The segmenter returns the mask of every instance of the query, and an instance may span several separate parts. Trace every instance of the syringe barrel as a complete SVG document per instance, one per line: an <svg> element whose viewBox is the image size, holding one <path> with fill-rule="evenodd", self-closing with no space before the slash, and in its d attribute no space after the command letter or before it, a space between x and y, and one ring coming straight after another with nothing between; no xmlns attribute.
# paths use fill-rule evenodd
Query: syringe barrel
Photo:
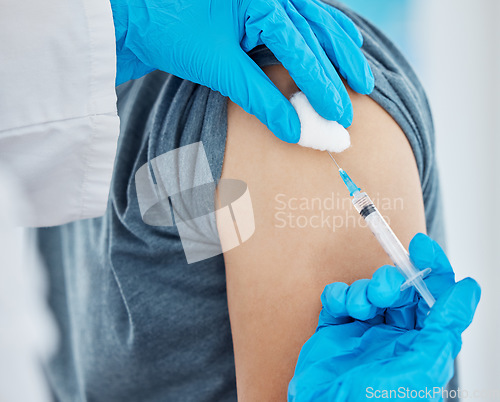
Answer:
<svg viewBox="0 0 500 402"><path fill-rule="evenodd" d="M352 201L356 209L365 220L368 225L382 247L398 269L406 279L410 281L410 284L416 287L419 292L424 298L429 306L432 307L434 299L428 290L421 277L421 271L416 268L411 261L408 253L373 203L366 193L360 192L355 194Z"/></svg>

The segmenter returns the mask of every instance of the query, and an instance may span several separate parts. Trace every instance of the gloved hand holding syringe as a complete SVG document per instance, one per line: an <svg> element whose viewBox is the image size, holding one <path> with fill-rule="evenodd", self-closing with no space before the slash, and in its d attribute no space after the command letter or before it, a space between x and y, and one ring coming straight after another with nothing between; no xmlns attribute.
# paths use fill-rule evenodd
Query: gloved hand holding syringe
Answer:
<svg viewBox="0 0 500 402"><path fill-rule="evenodd" d="M430 307L434 306L435 300L431 293L424 282L423 277L429 273L431 269L429 268L422 270L417 269L411 261L408 253L366 193L362 191L352 180L348 175L337 163L329 151L327 151L333 161L338 168L341 177L348 189L354 206L359 213L363 217L380 244L400 272L405 277L406 281L401 287L401 291L410 286L414 286L418 292Z"/></svg>

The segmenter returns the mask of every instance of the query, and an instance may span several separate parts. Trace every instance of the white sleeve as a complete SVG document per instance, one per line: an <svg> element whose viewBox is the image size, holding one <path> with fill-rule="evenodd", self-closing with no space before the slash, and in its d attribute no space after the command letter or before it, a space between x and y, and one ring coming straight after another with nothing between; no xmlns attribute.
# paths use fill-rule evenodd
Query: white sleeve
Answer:
<svg viewBox="0 0 500 402"><path fill-rule="evenodd" d="M17 214L29 207L21 205L27 198L17 185L17 181L6 166L0 165L0 243L0 316L2 320L0 337L0 400L8 401L48 402L52 400L50 390L40 362L47 363L57 348L59 335L56 322L47 302L48 282L42 261L36 251L34 239L26 229L14 227Z"/></svg>
<svg viewBox="0 0 500 402"><path fill-rule="evenodd" d="M11 168L19 179L20 185L29 196L34 214L17 223L28 226L52 226L75 220L103 215L106 207L119 130L119 121L117 116L115 87L116 57L114 27L109 0L4 0L0 18L0 160Z"/></svg>

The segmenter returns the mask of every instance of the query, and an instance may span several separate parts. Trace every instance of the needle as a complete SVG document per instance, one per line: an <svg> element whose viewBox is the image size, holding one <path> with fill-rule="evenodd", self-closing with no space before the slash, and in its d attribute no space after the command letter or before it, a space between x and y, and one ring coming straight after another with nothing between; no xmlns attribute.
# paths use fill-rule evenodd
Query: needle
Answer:
<svg viewBox="0 0 500 402"><path fill-rule="evenodd" d="M328 150L327 152L335 164L338 168L340 170L342 170L334 158Z"/></svg>

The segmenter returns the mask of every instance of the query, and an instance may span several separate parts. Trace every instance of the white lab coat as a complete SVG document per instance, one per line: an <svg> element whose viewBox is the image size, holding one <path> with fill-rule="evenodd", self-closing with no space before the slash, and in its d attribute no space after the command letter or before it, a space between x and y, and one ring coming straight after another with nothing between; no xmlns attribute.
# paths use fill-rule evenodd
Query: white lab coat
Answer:
<svg viewBox="0 0 500 402"><path fill-rule="evenodd" d="M48 226L61 224L70 221L102 215L105 211L119 130L119 121L117 116L115 87L116 59L114 27L109 0L3 0L0 13L0 158L18 177L19 185L28 195L34 215L22 214L18 224L30 226Z"/></svg>
<svg viewBox="0 0 500 402"><path fill-rule="evenodd" d="M45 272L42 268L40 260L33 247L27 247L29 239L21 228L14 227L18 213L27 213L29 206L24 204L27 198L17 186L18 182L8 167L0 163L0 234L0 401L15 401L48 402L52 400L50 391L40 362L47 360L56 349L58 335L55 321L49 309L46 298L47 290Z"/></svg>

